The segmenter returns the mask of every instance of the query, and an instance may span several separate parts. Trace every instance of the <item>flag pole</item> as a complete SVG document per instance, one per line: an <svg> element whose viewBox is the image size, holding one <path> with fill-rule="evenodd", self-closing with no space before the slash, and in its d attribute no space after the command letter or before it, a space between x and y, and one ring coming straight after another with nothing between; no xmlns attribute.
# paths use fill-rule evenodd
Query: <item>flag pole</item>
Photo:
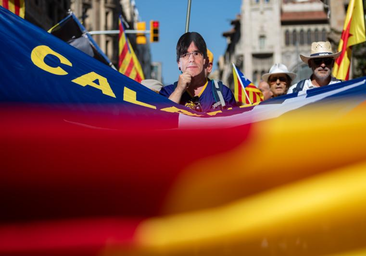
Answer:
<svg viewBox="0 0 366 256"><path fill-rule="evenodd" d="M186 19L186 23L185 32L186 34L189 30L190 15L191 9L191 0L188 0L187 12Z"/></svg>

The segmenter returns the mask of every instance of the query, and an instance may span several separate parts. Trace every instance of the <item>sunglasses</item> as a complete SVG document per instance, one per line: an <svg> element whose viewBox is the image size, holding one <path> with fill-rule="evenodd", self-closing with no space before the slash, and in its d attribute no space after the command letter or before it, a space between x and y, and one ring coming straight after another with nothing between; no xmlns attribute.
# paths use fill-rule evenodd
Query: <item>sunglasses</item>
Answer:
<svg viewBox="0 0 366 256"><path fill-rule="evenodd" d="M316 58L312 60L314 61L313 62L317 65L319 66L320 65L323 63L326 65L330 65L333 64L334 60L335 59L329 58Z"/></svg>
<svg viewBox="0 0 366 256"><path fill-rule="evenodd" d="M287 77L281 76L275 77L277 76L272 76L269 78L269 82L276 82L278 80L281 82L287 82Z"/></svg>

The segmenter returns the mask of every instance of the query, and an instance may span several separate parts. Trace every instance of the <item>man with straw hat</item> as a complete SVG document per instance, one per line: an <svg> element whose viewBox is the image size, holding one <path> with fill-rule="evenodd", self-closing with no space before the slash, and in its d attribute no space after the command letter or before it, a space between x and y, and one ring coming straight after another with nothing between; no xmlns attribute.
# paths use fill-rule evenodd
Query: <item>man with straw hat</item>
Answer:
<svg viewBox="0 0 366 256"><path fill-rule="evenodd" d="M303 62L307 63L310 68L312 69L313 73L309 79L302 80L295 84L289 88L288 93L295 93L300 91L304 92L309 89L320 87L339 82L342 81L337 79L332 76L332 70L334 65L335 59L337 59L342 52L333 53L330 42L326 41L325 43L321 41L312 43L310 56L300 55Z"/></svg>

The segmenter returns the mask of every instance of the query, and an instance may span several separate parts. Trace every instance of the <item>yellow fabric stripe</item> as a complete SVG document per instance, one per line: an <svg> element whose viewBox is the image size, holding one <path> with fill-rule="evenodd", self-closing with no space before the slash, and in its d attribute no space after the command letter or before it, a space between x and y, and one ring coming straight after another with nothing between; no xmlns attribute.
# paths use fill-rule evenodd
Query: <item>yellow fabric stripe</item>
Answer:
<svg viewBox="0 0 366 256"><path fill-rule="evenodd" d="M197 161L193 165L182 171L181 175L170 191L165 203L164 214L172 213L218 206L231 200L252 194L261 189L282 185L284 176L286 182L296 180L326 170L330 162L334 166L340 166L346 163L353 163L366 158L366 151L354 149L357 148L362 149L366 140L366 133L362 132L366 127L366 122L364 115L366 104L357 108L353 112L349 112L352 102L335 102L336 106L329 104L312 109L309 105L307 111L290 112L283 116L270 120L252 124L250 130L250 140L245 140L242 144L230 151ZM328 155L329 148L332 148L332 153ZM343 133L347 128L347 134ZM280 156L276 152L282 152ZM257 187L260 180L260 188Z"/></svg>
<svg viewBox="0 0 366 256"><path fill-rule="evenodd" d="M168 255L185 255L199 251L199 255L212 255L216 251L222 251L230 247L230 253L225 255L238 255L243 251L250 255L258 255L262 252L276 250L282 238L286 238L284 251L288 255L300 255L306 246L306 255L315 255L324 252L342 251L345 244L349 243L352 247L364 247L363 235L366 227L364 216L366 209L366 188L365 184L366 176L366 162L358 165L345 168L273 190L214 209L148 220L138 228L138 238L141 246L151 251L163 251ZM345 226L352 234L352 238L344 230ZM332 243L328 242L328 236L332 236Z"/></svg>
<svg viewBox="0 0 366 256"><path fill-rule="evenodd" d="M131 50L134 63L134 70L135 68L137 73L138 72L140 76L143 79L141 80L145 79L144 76L141 66L133 49L131 45L129 43L130 47Z"/></svg>

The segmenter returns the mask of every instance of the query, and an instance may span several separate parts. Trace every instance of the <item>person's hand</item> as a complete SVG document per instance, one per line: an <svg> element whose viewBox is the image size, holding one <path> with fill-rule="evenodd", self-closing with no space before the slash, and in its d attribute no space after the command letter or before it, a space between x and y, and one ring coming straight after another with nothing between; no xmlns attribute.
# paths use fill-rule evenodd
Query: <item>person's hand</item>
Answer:
<svg viewBox="0 0 366 256"><path fill-rule="evenodd" d="M191 73L190 75L189 71L186 71L179 75L179 77L177 87L178 88L179 88L184 91L188 88L191 82L192 78Z"/></svg>

